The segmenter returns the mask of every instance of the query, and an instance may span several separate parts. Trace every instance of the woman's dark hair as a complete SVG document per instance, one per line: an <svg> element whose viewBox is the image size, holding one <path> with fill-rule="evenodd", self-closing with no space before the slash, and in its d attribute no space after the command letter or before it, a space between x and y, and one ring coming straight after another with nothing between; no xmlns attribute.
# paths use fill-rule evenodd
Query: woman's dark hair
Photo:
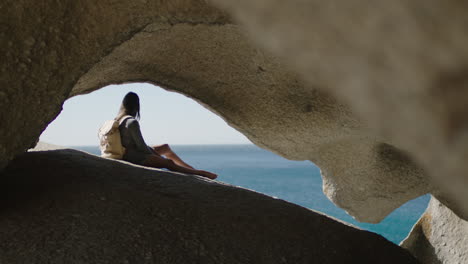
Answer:
<svg viewBox="0 0 468 264"><path fill-rule="evenodd" d="M140 107L139 98L137 94L133 92L128 92L123 99L119 112L116 118L117 120L126 115L130 115L136 118L136 119L140 119Z"/></svg>

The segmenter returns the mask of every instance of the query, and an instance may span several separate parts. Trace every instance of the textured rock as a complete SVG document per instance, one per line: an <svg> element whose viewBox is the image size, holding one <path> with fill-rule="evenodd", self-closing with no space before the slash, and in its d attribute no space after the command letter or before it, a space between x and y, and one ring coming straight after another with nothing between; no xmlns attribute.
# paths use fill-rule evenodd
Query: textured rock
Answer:
<svg viewBox="0 0 468 264"><path fill-rule="evenodd" d="M468 70L468 37L466 33L468 1L383 1L366 0L362 1L320 1L242 0L238 1L211 0L226 9L245 26L254 40L283 58L291 66L310 84L336 96L348 104L385 142L409 152L430 174L437 184L446 194L443 202L461 216L468 220L468 177L466 173L468 161L468 107Z"/></svg>
<svg viewBox="0 0 468 264"><path fill-rule="evenodd" d="M46 1L7 0L0 3L0 88L0 104L4 111L0 112L0 169L4 167L14 156L35 145L40 133L60 112L63 101L74 95L90 92L110 83L145 81L188 95L218 114L257 144L291 159L306 159L315 162L322 170L325 192L330 199L361 221L377 222L399 205L429 191L462 218L468 219L467 136L467 67L468 63L466 2L460 1L369 1L337 1L211 0L240 20L242 27L232 23L224 12L210 6L204 0L140 1ZM255 47L247 38L247 30L251 38L268 49L272 54ZM24 233L37 240L48 235L44 228L40 233ZM40 199L41 193L33 192L28 197ZM57 234L73 241L64 231ZM33 254L34 246L24 251ZM429 178L420 167L430 173ZM94 177L83 172L84 177ZM429 243L439 243L431 238Z"/></svg>
<svg viewBox="0 0 468 264"><path fill-rule="evenodd" d="M200 177L177 174L134 166L118 161L104 159L75 150L58 150L41 152L29 152L18 157L3 171L0 195L0 263L7 263L325 263L418 263L407 251L373 233L360 230L304 208L251 191L207 180Z"/></svg>
<svg viewBox="0 0 468 264"><path fill-rule="evenodd" d="M402 242L402 246L407 249L423 263L432 264L453 264L468 263L468 222L459 218L449 209L442 204L437 199L432 198L426 211L418 222L414 227L407 239Z"/></svg>

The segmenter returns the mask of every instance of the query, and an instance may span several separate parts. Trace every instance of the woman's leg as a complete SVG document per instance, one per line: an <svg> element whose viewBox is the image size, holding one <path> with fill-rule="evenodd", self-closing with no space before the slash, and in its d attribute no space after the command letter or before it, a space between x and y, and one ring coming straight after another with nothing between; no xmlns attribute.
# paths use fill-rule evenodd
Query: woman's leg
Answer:
<svg viewBox="0 0 468 264"><path fill-rule="evenodd" d="M173 161L178 165L184 167L192 169L194 169L194 168L185 162L174 152L172 150L169 146L168 144L162 144L164 145L153 146L153 148L159 155L163 155L167 157L169 159Z"/></svg>
<svg viewBox="0 0 468 264"><path fill-rule="evenodd" d="M144 166L152 167L157 168L166 168L172 171L198 175L212 179L218 178L217 177L217 175L213 173L207 171L199 170L188 168L175 164L175 162L169 159L164 158L156 155L151 155L147 157L147 158L143 163Z"/></svg>

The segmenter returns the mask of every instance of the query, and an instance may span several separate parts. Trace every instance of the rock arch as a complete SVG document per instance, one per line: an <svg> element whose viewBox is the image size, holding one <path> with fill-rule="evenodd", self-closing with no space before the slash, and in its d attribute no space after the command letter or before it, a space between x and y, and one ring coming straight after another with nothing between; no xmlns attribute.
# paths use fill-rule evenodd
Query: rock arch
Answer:
<svg viewBox="0 0 468 264"><path fill-rule="evenodd" d="M455 1L406 2L402 1L366 3L350 3L312 1L308 3L269 1L214 1L243 22L245 26L241 28L224 12L201 0L153 1L90 1L58 2L50 0L40 2L8 0L0 5L4 12L0 19L0 45L2 52L0 101L4 110L0 114L0 168L4 167L12 158L35 144L41 132L57 115L63 102L70 96L91 91L107 84L131 81L147 81L185 94L206 105L257 144L292 159L309 159L321 167L325 176L325 191L329 197L360 220L375 222L406 201L427 192L438 195L441 201L465 219L467 211L466 194L465 102L466 70L466 4ZM250 36L283 58L299 75L292 71L276 57L250 43L244 29L248 29ZM407 150L431 174L430 178L405 155ZM349 108L330 96L328 92L352 107L360 119Z"/></svg>

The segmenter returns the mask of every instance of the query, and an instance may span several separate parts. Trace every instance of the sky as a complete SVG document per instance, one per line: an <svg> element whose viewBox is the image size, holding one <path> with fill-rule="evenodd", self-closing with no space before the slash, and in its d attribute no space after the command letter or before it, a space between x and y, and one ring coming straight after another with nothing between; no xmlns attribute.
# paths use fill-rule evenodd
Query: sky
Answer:
<svg viewBox="0 0 468 264"><path fill-rule="evenodd" d="M123 98L130 91L136 92L140 98L140 111L141 115L140 124L143 136L147 144L151 145L168 143L173 145L192 144L251 144L247 138L230 126L221 118L191 99L181 94L167 91L157 86L145 83L133 83L120 85L111 85L85 95L76 96L69 99L64 103L62 112L46 129L41 135L40 140L49 143L64 146L91 146L99 144L97 134L99 127L107 120L111 120L116 116Z"/></svg>

